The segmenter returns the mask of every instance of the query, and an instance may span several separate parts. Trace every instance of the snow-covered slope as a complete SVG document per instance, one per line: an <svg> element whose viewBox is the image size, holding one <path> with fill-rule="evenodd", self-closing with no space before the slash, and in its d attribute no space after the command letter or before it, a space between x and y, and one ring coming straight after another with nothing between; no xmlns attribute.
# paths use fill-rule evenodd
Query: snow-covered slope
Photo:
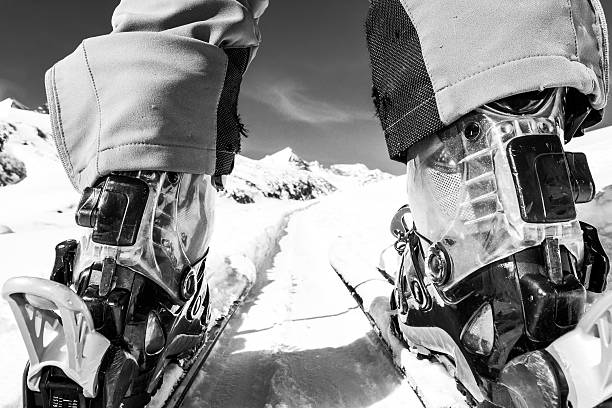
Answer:
<svg viewBox="0 0 612 408"><path fill-rule="evenodd" d="M251 203L264 197L281 199L308 200L317 198L347 187L364 185L368 183L382 180L392 176L378 170L371 170L362 164L344 165L334 165L329 168L324 167L317 162L306 162L300 158L288 147L272 155L267 156L259 160L254 160L241 156L237 156L235 169L227 178L225 195L232 198L241 203Z"/></svg>
<svg viewBox="0 0 612 408"><path fill-rule="evenodd" d="M273 258L278 250L278 243L291 214L316 203L327 194L336 191L350 190L377 179L384 179L390 177L378 171L369 171L361 165L343 165L343 174L315 163L307 163L298 158L289 148L258 161L239 156L234 175L226 179L227 191L218 201L215 235L211 244L211 253L207 263L207 276L212 287L211 294L217 316L222 314L244 287L261 275L263 270L273 264ZM60 241L81 236L86 231L74 225L74 209L79 196L73 189L63 172L52 142L46 132L47 116L35 112L0 109L0 119L8 128L4 149L26 165L27 177L18 183L0 188L0 287L9 277L21 275L45 277L49 275L53 261L53 248ZM20 397L21 375L27 356L15 323L6 303L0 300L0 361L3 367L3 374L0 378L0 407L18 406ZM163 401L164 387L153 403L158 405ZM235 197L248 197L248 205L239 204ZM176 369L168 374L178 376L181 370ZM397 376L389 364L386 369ZM323 336L317 342L326 342ZM326 255L320 258L325 263Z"/></svg>
<svg viewBox="0 0 612 408"><path fill-rule="evenodd" d="M442 365L417 358L415 354L406 349L391 332L389 324L389 296L393 287L377 272L377 267L392 273L398 268L398 256L392 246L393 240L386 229L393 212L397 207L381 205L377 211L369 214L368 223L361 226L359 231L351 234L349 230L333 244L330 250L330 260L335 270L361 300L363 309L370 315L380 329L381 335L390 346L395 364L405 371L407 379L427 408L457 407L467 407L464 396L456 389L455 382ZM606 128L589 133L584 137L574 140L567 146L567 150L586 153L598 191L594 200L589 203L577 205L578 218L597 227L602 241L608 255L612 254L612 184L612 162L610 158L612 151L612 128ZM382 196L395 195L390 189L380 194ZM608 280L609 289L612 283L609 275ZM382 249L384 257L380 256Z"/></svg>
<svg viewBox="0 0 612 408"><path fill-rule="evenodd" d="M582 152L586 154L593 177L598 191L594 200L588 203L577 205L578 218L594 226L598 229L602 243L608 255L612 257L612 127L608 127L589 132L585 136L574 139L565 147L569 151Z"/></svg>
<svg viewBox="0 0 612 408"><path fill-rule="evenodd" d="M237 290L249 280L255 280L255 287L220 341L185 402L185 406L295 407L310 406L358 407L419 407L422 399L432 407L458 407L466 405L442 367L417 359L395 343L391 344L397 363L411 367L411 382L420 387L418 397L393 367L366 321L328 263L328 252L339 237L350 239L353 258L345 256L337 261L352 262L351 269L366 268L371 271L378 265L380 251L392 244L393 239L388 233L388 223L394 212L405 200L404 177L393 178L359 165L335 165L328 168L301 160L289 148L260 160L238 158L235 173L226 180L227 196L219 198L217 224L207 268L219 314ZM35 116L40 122L10 119L23 139L21 143L9 142L12 153L27 165L28 176L18 184L0 188L0 224L15 232L0 234L0 286L9 276L22 275L47 276L53 260L53 247L57 242L83 233L73 222L74 204L78 199L54 155L52 142L43 140L33 125L42 130L45 115ZM580 215L600 228L612 250L612 186L607 145L612 129L602 129L571 143L568 149L587 153L600 192L594 202L579 206ZM17 407L21 388L21 373L26 357L25 350L6 303L0 302L0 361L4 370L0 380L0 407ZM383 288L379 296L370 294L368 305L381 320L385 315L388 299L387 286L370 281L360 286Z"/></svg>
<svg viewBox="0 0 612 408"><path fill-rule="evenodd" d="M403 178L393 178L357 189L349 189L324 197L290 217L285 234L279 242L279 251L269 268L258 271L258 283L206 363L186 398L184 406L189 408L222 407L260 408L267 407L389 407L421 407L421 401L394 368L363 315L346 289L331 268L328 261L329 248L339 236L358 237L372 244L365 253L377 253L380 240L386 240L386 221L379 223L379 219L386 219L386 212L403 203Z"/></svg>

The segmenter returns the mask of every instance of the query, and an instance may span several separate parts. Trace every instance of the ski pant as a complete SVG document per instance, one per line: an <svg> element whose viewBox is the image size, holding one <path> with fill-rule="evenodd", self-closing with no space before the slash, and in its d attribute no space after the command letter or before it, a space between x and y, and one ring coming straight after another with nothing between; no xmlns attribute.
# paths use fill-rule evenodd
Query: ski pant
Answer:
<svg viewBox="0 0 612 408"><path fill-rule="evenodd" d="M53 66L46 74L46 86L54 136L62 162L75 187L81 191L101 176L117 170L160 170L201 174L225 174L232 170L233 156L239 149L241 127L236 110L241 77L260 44L258 20L266 8L268 0L122 0L112 16L112 34L84 40L74 52ZM606 105L608 85L607 31L600 0L491 1L487 0L370 0L370 11L366 26L373 72L374 100L392 158L402 161L411 145L431 135L478 106L509 95L545 88L566 86L575 88L587 96L593 109L600 110Z"/></svg>
<svg viewBox="0 0 612 408"><path fill-rule="evenodd" d="M60 158L75 188L82 190L101 176L117 170L160 170L200 174L228 173L231 168L233 156L238 149L240 131L235 110L242 73L255 54L260 42L258 19L267 7L267 0L122 0L112 15L112 33L84 40L74 52L53 66L46 74L45 81L54 137Z"/></svg>

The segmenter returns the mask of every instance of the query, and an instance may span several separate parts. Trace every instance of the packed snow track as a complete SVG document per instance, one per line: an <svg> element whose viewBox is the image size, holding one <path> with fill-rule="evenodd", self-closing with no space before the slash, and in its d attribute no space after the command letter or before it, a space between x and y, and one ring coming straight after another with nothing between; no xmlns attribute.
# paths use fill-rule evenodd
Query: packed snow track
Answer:
<svg viewBox="0 0 612 408"><path fill-rule="evenodd" d="M285 235L281 238L274 259L259 269L255 285L222 334L185 397L182 407L418 407L423 405L389 358L384 347L349 293L329 265L328 252L331 245L338 237L350 232L366 221L364 215L376 209L382 189L403 188L400 179L368 187L367 200L363 190L346 191L322 198L319 202L289 216ZM350 207L346 203L360 203ZM397 205L386 203L393 209Z"/></svg>

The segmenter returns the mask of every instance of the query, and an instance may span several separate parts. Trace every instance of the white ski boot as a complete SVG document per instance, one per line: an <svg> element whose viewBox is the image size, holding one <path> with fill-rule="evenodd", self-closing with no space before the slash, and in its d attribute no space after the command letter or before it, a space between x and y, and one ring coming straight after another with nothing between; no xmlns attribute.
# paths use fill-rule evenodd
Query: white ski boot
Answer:
<svg viewBox="0 0 612 408"><path fill-rule="evenodd" d="M584 154L565 152L563 146L575 132L577 117L571 112L565 112L570 97L564 88L513 96L485 106L465 116L437 135L420 144L415 158L408 163L407 183L410 209L404 208L392 225L402 259L392 298L392 328L408 345L440 355L453 363L456 379L480 406L514 408L592 407L612 397L612 295L602 296L586 315L587 293L602 293L606 289L609 264L594 227L576 220L575 203L588 202L594 197L595 188ZM410 211L413 217L410 222L403 215Z"/></svg>

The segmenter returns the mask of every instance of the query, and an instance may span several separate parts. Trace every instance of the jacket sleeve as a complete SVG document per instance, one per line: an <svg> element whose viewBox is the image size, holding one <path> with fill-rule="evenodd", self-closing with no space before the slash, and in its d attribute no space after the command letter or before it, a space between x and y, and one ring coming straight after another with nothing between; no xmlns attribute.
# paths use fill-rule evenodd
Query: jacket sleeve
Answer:
<svg viewBox="0 0 612 408"><path fill-rule="evenodd" d="M99 177L112 171L150 169L203 174L224 174L231 171L234 154L239 151L241 126L238 119L237 102L242 76L260 44L259 18L267 7L269 0L123 0L113 13L111 34L83 40L75 51L49 69L45 79L54 137L62 163L75 187L80 190L92 184Z"/></svg>

